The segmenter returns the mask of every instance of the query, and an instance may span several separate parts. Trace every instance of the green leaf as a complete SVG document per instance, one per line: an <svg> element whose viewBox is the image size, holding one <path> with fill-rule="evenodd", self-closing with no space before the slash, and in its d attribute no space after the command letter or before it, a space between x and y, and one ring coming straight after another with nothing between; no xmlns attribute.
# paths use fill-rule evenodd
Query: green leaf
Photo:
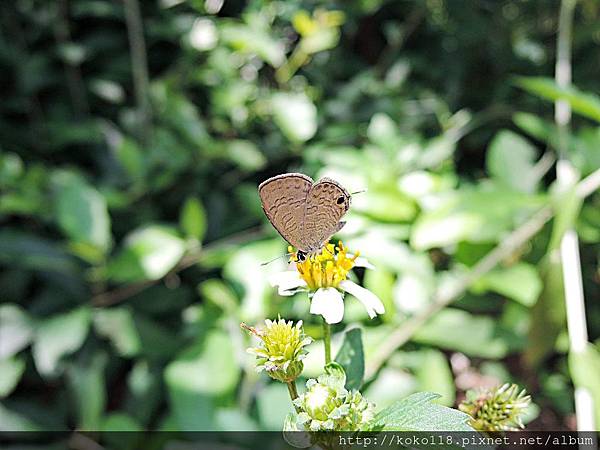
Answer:
<svg viewBox="0 0 600 450"><path fill-rule="evenodd" d="M512 348L518 344L516 336L505 330L491 317L485 316L475 316L465 311L451 308L446 308L436 315L414 335L413 341L423 344L436 346L445 349L459 351L473 357L501 358L507 355Z"/></svg>
<svg viewBox="0 0 600 450"><path fill-rule="evenodd" d="M238 165L242 169L249 172L253 171L257 171L264 168L267 163L267 159L254 143L248 140L229 140L226 144L226 149L227 157Z"/></svg>
<svg viewBox="0 0 600 450"><path fill-rule="evenodd" d="M237 385L240 374L240 368L235 358L235 353L230 336L221 330L214 330L209 333L204 341L196 343L186 350L166 367L164 375L174 413L182 430L208 430L212 428L214 418L212 405L213 399L227 394L233 391Z"/></svg>
<svg viewBox="0 0 600 450"><path fill-rule="evenodd" d="M533 196L492 185L483 184L472 188L466 188L444 195L434 208L421 214L414 223L411 236L411 244L415 249L422 250L455 244L462 241L473 242L487 242L500 239L506 231L510 230L515 226L516 218L525 213L529 213L543 204L543 196Z"/></svg>
<svg viewBox="0 0 600 450"><path fill-rule="evenodd" d="M58 367L59 360L64 356L74 352L80 348L84 341L88 333L91 316L91 312L89 308L85 307L81 307L65 314L56 315L41 321L36 330L33 348L33 355L36 366L41 375L48 376L56 375Z"/></svg>
<svg viewBox="0 0 600 450"><path fill-rule="evenodd" d="M374 402L377 406L379 410L387 407L409 395L417 391L418 383L416 379L412 374L405 370L397 369L388 365L384 367L378 373L375 379L369 383L365 390L363 386L363 394L368 400Z"/></svg>
<svg viewBox="0 0 600 450"><path fill-rule="evenodd" d="M218 430L227 431L233 430L240 431L259 431L259 428L255 421L246 413L242 411L237 407L230 407L217 409L215 421Z"/></svg>
<svg viewBox="0 0 600 450"><path fill-rule="evenodd" d="M421 360L416 370L416 377L419 383L419 390L428 391L434 391L440 393L440 397L433 401L445 406L452 406L455 401L455 387L452 372L446 358L442 352L432 349L421 351Z"/></svg>
<svg viewBox="0 0 600 450"><path fill-rule="evenodd" d="M0 360L9 357L17 353L29 345L33 337L33 325L27 314L19 305L11 304L0 305Z"/></svg>
<svg viewBox="0 0 600 450"><path fill-rule="evenodd" d="M586 388L590 393L594 402L595 410L594 414L596 423L596 429L600 429L600 377L597 375L600 374L600 350L589 342L583 352L571 352L569 355L569 368L573 382L576 388Z"/></svg>
<svg viewBox="0 0 600 450"><path fill-rule="evenodd" d="M110 221L105 199L97 190L76 174L64 171L60 171L54 174L53 180L56 187L56 217L59 225L63 231L75 244L88 244L97 248L103 252L107 251L111 244Z"/></svg>
<svg viewBox="0 0 600 450"><path fill-rule="evenodd" d="M540 271L543 288L539 298L531 310L530 327L528 335L528 344L525 350L524 359L530 368L535 368L554 350L557 338L566 325L566 317L562 268L558 251L552 251L541 263Z"/></svg>
<svg viewBox="0 0 600 450"><path fill-rule="evenodd" d="M239 310L240 318L246 321L262 321L267 314L267 308L266 299L273 295L273 290L268 281L268 273L260 264L284 253L283 243L280 238L253 242L238 247L228 260L224 267L224 275L227 279L240 284L245 288L241 306ZM276 262L270 265L273 270L277 269Z"/></svg>
<svg viewBox="0 0 600 450"><path fill-rule="evenodd" d="M25 369L25 360L22 358L15 358L11 357L4 359L0 359L0 398L3 398L9 395L14 389L18 383Z"/></svg>
<svg viewBox="0 0 600 450"><path fill-rule="evenodd" d="M544 142L551 144L555 142L556 134L556 129L554 125L534 114L523 112L518 112L513 115L513 122L523 131L538 140Z"/></svg>
<svg viewBox="0 0 600 450"><path fill-rule="evenodd" d="M600 122L600 98L595 94L583 92L574 87L559 87L553 79L540 77L518 77L516 80L516 85L535 95L549 101L564 100L568 102L574 112L594 120Z"/></svg>
<svg viewBox="0 0 600 450"><path fill-rule="evenodd" d="M204 237L206 231L207 225L206 213L204 207L198 199L194 197L188 197L183 206L180 215L180 226L185 235L200 240Z"/></svg>
<svg viewBox="0 0 600 450"><path fill-rule="evenodd" d="M221 280L217 279L210 279L203 282L198 285L198 291L204 301L209 302L217 306L227 314L233 316L237 314L238 303L236 294L231 288L231 287Z"/></svg>
<svg viewBox="0 0 600 450"><path fill-rule="evenodd" d="M116 156L119 162L126 172L130 179L135 180L141 180L145 174L146 166L146 161L144 158L144 154L136 142L124 136L118 146L116 146L115 151Z"/></svg>
<svg viewBox="0 0 600 450"><path fill-rule="evenodd" d="M533 265L524 262L520 262L509 267L496 268L483 276L472 285L471 290L476 293L480 294L488 291L493 291L512 299L528 307L534 306L543 288L541 280L537 270Z"/></svg>
<svg viewBox="0 0 600 450"><path fill-rule="evenodd" d="M57 245L53 242L31 234L24 233L13 229L5 229L0 231L0 261L5 264L13 268L25 269L64 273L77 274L78 267L74 258L66 253Z"/></svg>
<svg viewBox="0 0 600 450"><path fill-rule="evenodd" d="M370 141L382 148L386 148L392 143L397 142L399 138L398 133L398 126L386 113L377 113L372 116L367 129L367 135Z"/></svg>
<svg viewBox="0 0 600 450"><path fill-rule="evenodd" d="M474 431L466 424L470 418L467 414L457 410L449 408L433 403L433 400L440 398L438 394L427 392L421 392L409 396L395 403L389 407L379 412L375 417L373 424L382 428L382 430L399 431Z"/></svg>
<svg viewBox="0 0 600 450"><path fill-rule="evenodd" d="M259 19L252 22L249 26L245 24L235 23L227 23L220 27L220 37L224 43L229 45L236 50L251 54L255 54L274 67L279 67L285 59L285 50L282 43L272 37L269 33L269 27Z"/></svg>
<svg viewBox="0 0 600 450"><path fill-rule="evenodd" d="M305 142L314 136L317 130L317 109L310 99L304 93L294 94L281 92L273 95L271 99L271 105L275 122L285 136L290 140L294 142Z"/></svg>
<svg viewBox="0 0 600 450"><path fill-rule="evenodd" d="M28 432L35 431L44 431L44 429L37 423L25 416L15 411L11 410L0 404L0 432L19 432L24 431Z"/></svg>
<svg viewBox="0 0 600 450"><path fill-rule="evenodd" d="M108 448L117 448L125 450L133 450L141 447L144 436L144 427L134 418L123 412L115 412L106 416L102 423L101 429L103 438L106 442Z"/></svg>
<svg viewBox="0 0 600 450"><path fill-rule="evenodd" d="M118 282L128 282L144 280L154 280L162 278L179 262L185 251L185 244L172 227L160 225L148 225L130 233L125 239L123 248L120 252L108 265L107 271L110 278Z"/></svg>
<svg viewBox="0 0 600 450"><path fill-rule="evenodd" d="M77 423L77 428L81 430L100 430L102 425L102 419L107 398L106 392L104 372L108 362L108 358L106 354L102 353L97 353L89 363L70 364L67 370L68 379L70 384L70 388L76 405L78 418Z"/></svg>
<svg viewBox="0 0 600 450"><path fill-rule="evenodd" d="M358 328L354 328L345 332L342 344L335 359L344 369L346 376L346 381L345 385L346 389L350 390L354 389L359 390L363 382L364 370L364 356L362 342L362 331Z"/></svg>
<svg viewBox="0 0 600 450"><path fill-rule="evenodd" d="M495 136L490 145L487 154L486 163L487 169L491 176L500 182L509 187L522 192L529 193L534 192L539 181L539 175L536 175L534 169L535 165L536 151L535 147L522 137L514 132L502 130Z"/></svg>
<svg viewBox="0 0 600 450"><path fill-rule="evenodd" d="M98 334L110 340L121 356L128 357L132 357L139 353L141 346L141 341L135 325L131 311L128 307L119 307L115 308L100 309L94 312L93 323Z"/></svg>
<svg viewBox="0 0 600 450"><path fill-rule="evenodd" d="M132 417L127 414L120 412L116 412L110 414L106 416L104 420L101 428L103 432L114 432L131 431L135 432L139 431L143 431L143 427ZM124 434L119 434L120 438L124 436Z"/></svg>

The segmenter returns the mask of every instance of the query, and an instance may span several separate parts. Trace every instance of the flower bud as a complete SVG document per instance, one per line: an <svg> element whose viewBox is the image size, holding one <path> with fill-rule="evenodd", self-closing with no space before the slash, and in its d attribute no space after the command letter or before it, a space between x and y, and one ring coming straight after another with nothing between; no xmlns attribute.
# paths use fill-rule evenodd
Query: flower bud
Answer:
<svg viewBox="0 0 600 450"><path fill-rule="evenodd" d="M260 371L265 370L271 378L283 382L290 382L296 379L301 373L303 369L303 360L307 353L304 347L312 342L312 338L305 336L302 326L302 321L297 322L294 327L292 321L287 322L280 318L276 321L265 320L266 327L262 329L257 329L242 323L241 326L260 339L260 343L258 347L246 349L248 352L257 356L256 369Z"/></svg>
<svg viewBox="0 0 600 450"><path fill-rule="evenodd" d="M477 431L517 431L524 428L521 417L526 411L531 401L531 397L527 395L524 389L519 392L518 384L506 384L496 388L477 391L468 391L466 400L459 405L459 409L472 417L471 424Z"/></svg>
<svg viewBox="0 0 600 450"><path fill-rule="evenodd" d="M307 390L293 402L299 410L297 418L298 428L308 431L359 431L374 418L374 405L366 401L358 391L349 392L344 388L345 378L343 371L341 376L337 373L328 373L320 376L316 379L310 379L306 384Z"/></svg>

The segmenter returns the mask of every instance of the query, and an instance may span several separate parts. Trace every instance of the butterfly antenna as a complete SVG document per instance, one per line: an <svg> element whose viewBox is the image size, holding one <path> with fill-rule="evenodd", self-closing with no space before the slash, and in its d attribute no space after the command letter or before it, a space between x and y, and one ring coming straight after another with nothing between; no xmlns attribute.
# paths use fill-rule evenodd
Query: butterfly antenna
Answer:
<svg viewBox="0 0 600 450"><path fill-rule="evenodd" d="M360 194L358 193L363 193L367 192L367 189L363 189L358 191L352 192L351 191L351 195Z"/></svg>
<svg viewBox="0 0 600 450"><path fill-rule="evenodd" d="M282 258L290 256L294 254L295 253L288 253L281 255L266 262L262 263L261 262L261 266L265 266L273 262Z"/></svg>

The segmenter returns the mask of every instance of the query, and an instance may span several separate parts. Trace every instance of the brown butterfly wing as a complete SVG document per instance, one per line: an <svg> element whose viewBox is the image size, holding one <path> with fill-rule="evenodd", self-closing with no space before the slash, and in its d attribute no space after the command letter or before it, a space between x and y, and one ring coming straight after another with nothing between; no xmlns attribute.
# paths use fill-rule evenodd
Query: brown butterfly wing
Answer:
<svg viewBox="0 0 600 450"><path fill-rule="evenodd" d="M307 196L313 185L313 180L308 176L298 173L287 173L270 178L260 184L258 190L264 212L273 226L288 243L300 250L307 252L306 242L302 237L302 224Z"/></svg>
<svg viewBox="0 0 600 450"><path fill-rule="evenodd" d="M337 232L346 224L340 220L349 209L351 197L347 190L336 181L328 178L324 178L312 186L307 196L303 223L302 235L306 241L307 249L308 252L317 251Z"/></svg>

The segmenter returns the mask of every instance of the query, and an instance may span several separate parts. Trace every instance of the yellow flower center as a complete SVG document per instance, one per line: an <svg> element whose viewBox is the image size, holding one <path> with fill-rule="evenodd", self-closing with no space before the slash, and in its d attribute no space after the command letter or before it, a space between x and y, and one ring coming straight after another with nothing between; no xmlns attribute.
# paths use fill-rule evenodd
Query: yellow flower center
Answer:
<svg viewBox="0 0 600 450"><path fill-rule="evenodd" d="M338 287L340 282L346 279L348 272L352 269L355 264L355 260L359 256L359 252L352 256L347 256L347 249L340 240L337 246L333 244L329 243L324 246L321 252L313 255L307 255L303 261L299 261L296 253L291 259L296 264L297 270L312 292L320 288Z"/></svg>

